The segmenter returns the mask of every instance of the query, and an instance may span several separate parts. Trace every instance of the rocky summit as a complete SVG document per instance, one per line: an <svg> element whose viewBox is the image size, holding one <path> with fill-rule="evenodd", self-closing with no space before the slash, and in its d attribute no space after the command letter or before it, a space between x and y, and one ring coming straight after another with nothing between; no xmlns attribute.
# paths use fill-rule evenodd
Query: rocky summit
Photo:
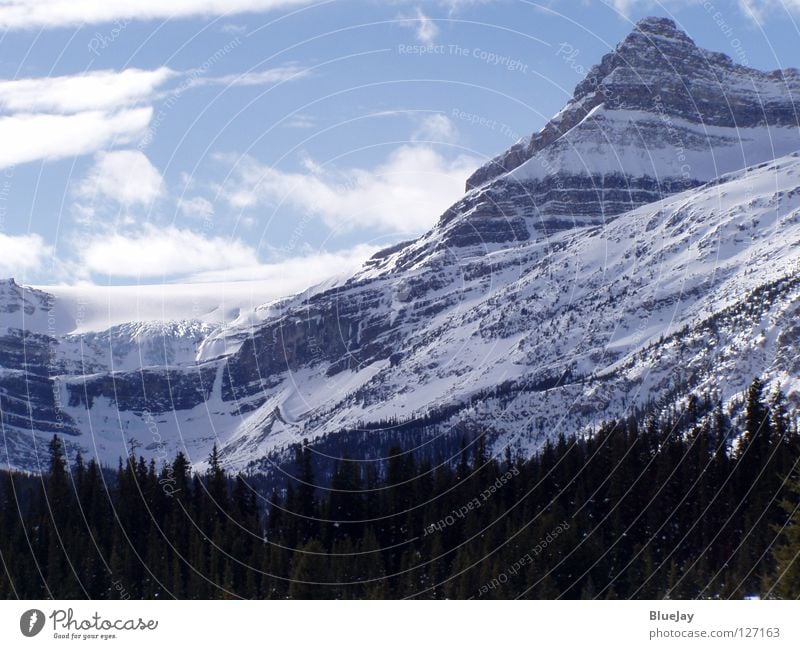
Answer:
<svg viewBox="0 0 800 649"><path fill-rule="evenodd" d="M540 132L526 138L476 171L467 181L467 189L478 189L475 199L494 205L499 213L519 206L526 211L535 227L546 231L590 223L599 223L638 206L699 185L725 173L794 151L798 148L798 118L795 100L800 90L800 73L795 69L765 72L737 65L726 55L701 49L668 18L647 18L638 23L632 33L590 70L587 76L576 88L572 99Z"/></svg>
<svg viewBox="0 0 800 649"><path fill-rule="evenodd" d="M145 456L165 457L180 449L200 463L216 441L229 467L268 472L287 446L306 438L331 456L378 457L394 442L439 452L470 434L485 433L494 453L511 448L530 455L556 434L591 432L604 419L677 403L694 389L712 394L734 418L741 409L740 393L756 374L782 387L793 402L800 400L797 315L800 304L800 141L796 105L800 82L797 71L762 72L737 65L726 56L701 49L670 20L646 18L578 84L571 101L543 128L474 172L463 195L424 236L377 253L356 274L244 313L223 325L190 318L175 322L132 322L104 331L82 332L49 328L50 312L74 313L51 295L8 282L0 283L0 400L6 465L38 471L38 451L55 430L65 435L68 449L114 463L134 439Z"/></svg>

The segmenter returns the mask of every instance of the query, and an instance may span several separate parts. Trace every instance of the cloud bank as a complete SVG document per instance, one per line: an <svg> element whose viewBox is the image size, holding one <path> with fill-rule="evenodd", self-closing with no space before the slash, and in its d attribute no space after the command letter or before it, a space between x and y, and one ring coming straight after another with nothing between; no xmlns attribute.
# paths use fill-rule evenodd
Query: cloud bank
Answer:
<svg viewBox="0 0 800 649"><path fill-rule="evenodd" d="M311 4L313 0L105 0L0 0L0 28L12 30L19 29L74 27L84 24L94 24L123 19L156 20L210 16L218 16L258 12Z"/></svg>
<svg viewBox="0 0 800 649"><path fill-rule="evenodd" d="M464 181L479 164L477 159L463 154L450 161L433 148L422 144L409 144L396 148L384 162L372 169L356 168L328 170L310 162L305 173L285 172L260 163L253 158L245 157L236 161L232 180L219 189L220 195L232 208L242 210L261 206L276 209L285 204L321 218L326 225L337 232L359 228L372 228L389 233L410 233L421 232L433 225L440 214L463 195Z"/></svg>
<svg viewBox="0 0 800 649"><path fill-rule="evenodd" d="M18 277L24 273L38 270L43 264L47 256L52 254L52 249L46 245L40 236L36 234L30 234L14 236L0 233L0 277Z"/></svg>

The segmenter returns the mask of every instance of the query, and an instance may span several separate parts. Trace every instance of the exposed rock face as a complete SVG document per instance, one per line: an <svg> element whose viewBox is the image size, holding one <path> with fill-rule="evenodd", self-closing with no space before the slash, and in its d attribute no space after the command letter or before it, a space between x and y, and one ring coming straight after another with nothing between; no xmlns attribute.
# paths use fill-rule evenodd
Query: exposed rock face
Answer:
<svg viewBox="0 0 800 649"><path fill-rule="evenodd" d="M72 439L82 434L72 418L61 410L60 390L54 379L58 344L55 331L50 324L50 316L56 309L54 297L42 291L21 287L12 279L0 280L0 427L12 466L37 467L37 451L31 435L31 430L50 435L57 433ZM0 456L0 464L3 464L3 452Z"/></svg>
<svg viewBox="0 0 800 649"><path fill-rule="evenodd" d="M728 56L701 49L668 18L648 18L639 22L633 32L599 63L576 88L572 99L544 128L477 170L467 181L467 190L483 187L489 197L516 195L519 208L542 215L538 227L546 229L603 222L622 212L701 184L719 175L798 149L798 114L794 98L800 93L800 73L796 70L762 72L735 64ZM511 182L519 183L513 190L502 187ZM770 142L778 146L774 154L769 149Z"/></svg>
<svg viewBox="0 0 800 649"><path fill-rule="evenodd" d="M767 125L796 127L798 122L797 110L793 99L800 88L800 73L795 69L764 72L735 64L727 55L701 49L668 18L647 18L638 23L635 30L611 53L604 56L600 64L593 67L586 79L577 86L573 101L578 102L600 96L608 109L661 112L693 122L713 126L746 128Z"/></svg>
<svg viewBox="0 0 800 649"><path fill-rule="evenodd" d="M48 312L54 308L54 297L47 293L18 285L13 278L8 279L0 279L0 328L8 328L23 329L31 331L43 332L46 326Z"/></svg>
<svg viewBox="0 0 800 649"><path fill-rule="evenodd" d="M67 383L68 403L69 407L91 409L98 398L105 398L115 409L140 413L160 414L183 410L190 410L206 402L210 396L216 375L216 366L198 366L195 372L188 368L173 370L159 368L143 369L139 371L100 375L94 379Z"/></svg>
<svg viewBox="0 0 800 649"><path fill-rule="evenodd" d="M52 349L58 342L48 337L19 330L11 330L0 337L0 402L3 426L25 429L34 425L36 429L52 433L79 435L72 419L59 411L59 390L52 377Z"/></svg>

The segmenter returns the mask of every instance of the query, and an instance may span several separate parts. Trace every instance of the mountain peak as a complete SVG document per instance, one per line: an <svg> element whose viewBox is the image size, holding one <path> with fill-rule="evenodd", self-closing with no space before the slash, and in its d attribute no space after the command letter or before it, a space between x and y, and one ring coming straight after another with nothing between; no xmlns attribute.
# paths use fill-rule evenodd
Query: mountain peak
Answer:
<svg viewBox="0 0 800 649"><path fill-rule="evenodd" d="M641 91L644 85L645 95L655 95L668 80L689 79L697 75L717 77L711 68L718 66L728 67L733 65L729 57L723 54L704 51L669 18L650 17L638 21L632 31L609 53L602 57L601 62L592 67L584 80L576 86L573 101L582 99L593 92L598 94L597 102L610 102L635 103L638 109L642 99L646 99Z"/></svg>
<svg viewBox="0 0 800 649"><path fill-rule="evenodd" d="M676 23L671 19L663 17L658 17L652 16L643 18L636 23L634 27L634 32L640 32L659 36L676 37L683 37L688 39L687 35L677 27Z"/></svg>
<svg viewBox="0 0 800 649"><path fill-rule="evenodd" d="M594 66L576 87L572 99L540 131L521 141L477 170L467 181L467 190L481 186L520 167L533 158L559 147L558 142L569 133L572 139L592 140L611 157L618 154L623 143L638 133L644 140L635 146L648 150L659 142L670 147L674 158L676 149L705 149L705 158L714 157L710 149L722 141L708 136L708 127L718 127L732 130L718 135L736 140L748 136L739 129L782 127L793 132L787 134L794 143L798 123L798 110L793 98L800 95L800 74L795 70L765 72L738 64L725 54L702 49L669 18L649 17L638 21L632 31ZM622 160L615 171L627 176L629 171L659 179L668 178L673 172L664 169L630 170ZM580 142L574 141L558 155L553 154L546 161L551 176L562 170L564 158ZM614 137L608 128L632 120L637 124L632 135L628 124L619 128L617 148L608 149ZM730 170L761 161L747 157ZM704 172L691 178L696 181L709 180ZM682 131L693 126L700 128L696 132ZM675 185L674 189L687 188L686 183ZM687 180L685 167L678 175Z"/></svg>
<svg viewBox="0 0 800 649"><path fill-rule="evenodd" d="M657 17L648 17L637 22L632 30L615 48L615 53L631 57L628 63L634 67L637 63L648 62L658 65L670 62L677 57L689 57L699 54L700 50L687 33L677 27L676 23L672 19Z"/></svg>

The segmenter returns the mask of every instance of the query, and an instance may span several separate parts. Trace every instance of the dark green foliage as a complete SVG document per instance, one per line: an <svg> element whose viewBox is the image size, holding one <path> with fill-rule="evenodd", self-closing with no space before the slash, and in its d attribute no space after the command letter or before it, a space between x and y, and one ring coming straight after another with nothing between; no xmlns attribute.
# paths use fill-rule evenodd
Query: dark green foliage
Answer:
<svg viewBox="0 0 800 649"><path fill-rule="evenodd" d="M766 397L759 380L748 389L741 425L726 418L719 403L692 395L684 407L605 425L590 438L558 437L529 460L490 457L482 437L470 431L456 456L445 462L393 447L383 463L340 459L327 486L316 481L313 444L304 443L296 448L296 474L283 489L260 496L246 477L228 475L215 446L204 473L193 472L183 453L162 468L132 455L113 473L76 457L69 467L59 438L51 442L49 472L42 478L0 473L0 596L8 598L512 598L737 598L749 595L797 598L800 572L800 483L796 474L800 450L797 431L780 392Z"/></svg>

